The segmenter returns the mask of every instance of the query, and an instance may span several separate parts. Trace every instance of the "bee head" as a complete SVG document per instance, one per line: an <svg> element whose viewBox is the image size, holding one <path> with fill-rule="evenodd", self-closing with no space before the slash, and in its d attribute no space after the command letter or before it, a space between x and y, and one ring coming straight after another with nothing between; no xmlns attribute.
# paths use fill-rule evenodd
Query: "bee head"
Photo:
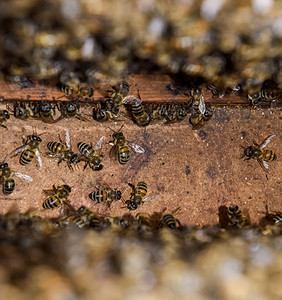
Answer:
<svg viewBox="0 0 282 300"><path fill-rule="evenodd" d="M75 105L72 103L68 103L66 107L66 111L69 113L74 113L77 109L76 105Z"/></svg>
<svg viewBox="0 0 282 300"><path fill-rule="evenodd" d="M90 164L91 169L94 171L98 171L102 169L103 169L103 165L101 164L96 165Z"/></svg>
<svg viewBox="0 0 282 300"><path fill-rule="evenodd" d="M85 211L86 207L85 206L81 206L80 209L79 207L77 211L80 213L83 213Z"/></svg>
<svg viewBox="0 0 282 300"><path fill-rule="evenodd" d="M229 210L231 213L235 213L239 211L239 207L236 205L231 205L230 207L229 205Z"/></svg>
<svg viewBox="0 0 282 300"><path fill-rule="evenodd" d="M253 156L254 154L254 149L251 145L250 147L246 148L244 151L245 156L249 157L249 158Z"/></svg>
<svg viewBox="0 0 282 300"><path fill-rule="evenodd" d="M71 187L68 185L63 185L63 188L67 190L69 192L71 192Z"/></svg>
<svg viewBox="0 0 282 300"><path fill-rule="evenodd" d="M121 191L117 191L117 200L120 200L121 198L121 194L122 196Z"/></svg>
<svg viewBox="0 0 282 300"><path fill-rule="evenodd" d="M8 111L6 110L3 111L3 112L7 120L8 119L10 118L10 115Z"/></svg>
<svg viewBox="0 0 282 300"><path fill-rule="evenodd" d="M8 167L8 163L2 163L4 164L0 164L0 169L4 169Z"/></svg>
<svg viewBox="0 0 282 300"><path fill-rule="evenodd" d="M127 204L127 208L131 211L132 210L134 210L138 208L138 206L135 202L131 200L127 200L125 203Z"/></svg>
<svg viewBox="0 0 282 300"><path fill-rule="evenodd" d="M42 140L39 136L35 135L32 135L32 140L40 142L42 142Z"/></svg>
<svg viewBox="0 0 282 300"><path fill-rule="evenodd" d="M47 113L51 111L51 105L50 104L45 102L46 103L42 103L40 107L41 111Z"/></svg>

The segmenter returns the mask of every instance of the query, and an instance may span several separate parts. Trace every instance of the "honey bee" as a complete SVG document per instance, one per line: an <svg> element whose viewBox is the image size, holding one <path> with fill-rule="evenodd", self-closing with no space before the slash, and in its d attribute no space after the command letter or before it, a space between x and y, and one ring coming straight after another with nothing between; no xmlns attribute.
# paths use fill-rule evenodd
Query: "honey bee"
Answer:
<svg viewBox="0 0 282 300"><path fill-rule="evenodd" d="M67 167L68 165L69 169L73 170L72 165L79 162L79 158L80 156L79 154L75 154L71 147L70 142L69 130L65 129L65 143L63 143L59 135L59 138L60 142L48 142L47 147L50 152L51 150L51 153L46 153L47 156L59 159L58 164L59 165L63 160L67 162Z"/></svg>
<svg viewBox="0 0 282 300"><path fill-rule="evenodd" d="M230 226L241 228L245 227L250 225L250 221L248 217L244 215L243 215L241 211L237 205L230 205L228 209L228 215L230 222Z"/></svg>
<svg viewBox="0 0 282 300"><path fill-rule="evenodd" d="M161 221L162 225L171 229L175 229L180 226L181 226L181 224L179 220L173 216L180 208L181 207L179 207L172 211L172 213L167 213L162 215ZM163 211L163 213L166 209L166 207Z"/></svg>
<svg viewBox="0 0 282 300"><path fill-rule="evenodd" d="M109 96L107 97L109 102L110 105L113 106L113 110L114 110L120 106L128 94L130 89L130 85L125 81L124 81L119 84L120 85L114 86L112 87L114 91L112 92L111 96Z"/></svg>
<svg viewBox="0 0 282 300"><path fill-rule="evenodd" d="M119 107L114 107L110 101L111 100L105 100L107 101L100 102L98 106L93 108L93 119L100 122L105 122L114 120L118 120L117 119L119 115Z"/></svg>
<svg viewBox="0 0 282 300"><path fill-rule="evenodd" d="M90 228L94 228L98 229L101 227L102 223L102 222L101 218L97 217L92 210L89 209L84 206L81 206L77 211L80 215L81 217L85 219L85 223L84 224L89 226Z"/></svg>
<svg viewBox="0 0 282 300"><path fill-rule="evenodd" d="M207 106L206 105L204 113L203 113L198 110L194 110L191 115L189 119L189 121L193 127L191 128L194 130L200 129L203 126L210 120L213 114L213 112L211 108Z"/></svg>
<svg viewBox="0 0 282 300"><path fill-rule="evenodd" d="M107 228L116 229L128 228L129 227L129 223L127 219L126 218L114 217L105 217L103 221L103 225Z"/></svg>
<svg viewBox="0 0 282 300"><path fill-rule="evenodd" d="M52 124L57 122L58 120L59 122L59 118L55 119L55 105L53 104L49 101L45 102L42 100L43 101L33 103L36 112L39 116L37 118L46 123L48 123Z"/></svg>
<svg viewBox="0 0 282 300"><path fill-rule="evenodd" d="M13 177L14 175L20 178L22 178L30 182L34 180L30 177L30 176L16 172L12 171L10 167L9 168L8 163L2 162L4 163L0 163L0 182L2 185L2 190L4 195L8 195L12 193L14 191L15 187L15 181Z"/></svg>
<svg viewBox="0 0 282 300"><path fill-rule="evenodd" d="M129 183L127 184L132 188L132 192L130 198L130 199L125 201L126 206L125 207L130 210L130 211L135 210L145 202L147 202L156 197L152 196L154 197L145 197L147 193L147 185L145 182L141 181L140 183L139 181L135 187L133 184Z"/></svg>
<svg viewBox="0 0 282 300"><path fill-rule="evenodd" d="M261 91L261 96L265 102L271 102L271 105L277 101L279 97L279 90L275 84L271 81L266 81L263 85Z"/></svg>
<svg viewBox="0 0 282 300"><path fill-rule="evenodd" d="M277 157L275 153L271 150L264 149L267 144L276 136L273 134L266 138L260 145L254 142L254 146L250 146L244 150L244 153L241 158L245 156L247 156L248 157L244 160L248 160L252 158L257 160L264 171L269 172L270 172L269 166L268 166L267 162L274 161L278 158Z"/></svg>
<svg viewBox="0 0 282 300"><path fill-rule="evenodd" d="M24 145L14 150L9 156L13 157L21 153L20 159L20 163L21 165L25 165L29 163L33 160L34 156L36 155L40 168L41 170L42 166L42 162L40 154L38 149L39 145L42 141L42 140L38 135L34 133L34 134L26 136L28 137L23 136L23 141Z"/></svg>
<svg viewBox="0 0 282 300"><path fill-rule="evenodd" d="M23 120L29 120L35 118L37 115L37 108L34 102L30 103L19 102L14 105L13 108L7 106L8 110L9 110L13 113L15 118Z"/></svg>
<svg viewBox="0 0 282 300"><path fill-rule="evenodd" d="M152 222L149 214L145 213L138 213L136 216L136 218L138 226L138 231L148 231L152 229Z"/></svg>
<svg viewBox="0 0 282 300"><path fill-rule="evenodd" d="M67 225L73 224L80 228L82 228L86 226L85 220L79 215L72 215L68 216L65 216L60 218L56 223L57 226L62 227L66 226Z"/></svg>
<svg viewBox="0 0 282 300"><path fill-rule="evenodd" d="M116 132L115 131L111 129L114 133L113 134L113 141L109 143L114 147L111 148L110 155L112 157L116 157L119 163L122 165L126 164L129 161L130 157L130 151L129 146L134 149L135 153L144 153L145 151L142 147L134 143L126 141L125 137L121 131L124 125L122 125L120 129Z"/></svg>
<svg viewBox="0 0 282 300"><path fill-rule="evenodd" d="M105 186L92 192L89 194L89 198L97 203L107 203L107 204L109 208L112 202L120 200L122 195L121 191L118 191L120 190L110 188L106 183Z"/></svg>
<svg viewBox="0 0 282 300"><path fill-rule="evenodd" d="M0 110L0 126L4 128L8 129L7 126L6 126L3 124L2 123L6 122L10 117L10 115L8 111L6 110Z"/></svg>
<svg viewBox="0 0 282 300"><path fill-rule="evenodd" d="M184 104L177 105L175 104L170 104L167 110L167 114L166 118L168 123L184 120L183 119L186 117L188 113L188 109L186 108Z"/></svg>
<svg viewBox="0 0 282 300"><path fill-rule="evenodd" d="M89 98L93 96L94 95L94 91L93 88L88 87L86 84L81 84L77 82L74 82L70 81L66 84L62 85L61 89L65 94L66 97L70 97L71 98L76 97Z"/></svg>
<svg viewBox="0 0 282 300"><path fill-rule="evenodd" d="M137 124L141 126L148 126L151 120L150 116L147 112L144 105L143 106L142 101L143 100L136 98L131 102L131 112L133 119L136 123Z"/></svg>
<svg viewBox="0 0 282 300"><path fill-rule="evenodd" d="M80 109L80 105L78 101L73 101L65 102L65 101L60 103L59 108L61 115L59 119L67 118L71 118L74 117L82 121L87 121L88 119L83 116L82 115L79 111Z"/></svg>
<svg viewBox="0 0 282 300"><path fill-rule="evenodd" d="M59 186L56 188L54 184L52 190L45 190L43 191L47 194L51 194L49 193L53 194L47 198L43 203L42 205L44 209L52 209L60 207L64 202L67 202L69 196L71 191L71 187L70 186L65 184L66 185Z"/></svg>
<svg viewBox="0 0 282 300"><path fill-rule="evenodd" d="M84 161L86 162L84 167L84 171L88 164L93 171L98 171L102 169L104 167L101 163L100 151L101 151L103 141L105 140L105 136L103 136L95 146L95 147L86 143L82 142L78 143L77 147L81 154L80 161Z"/></svg>

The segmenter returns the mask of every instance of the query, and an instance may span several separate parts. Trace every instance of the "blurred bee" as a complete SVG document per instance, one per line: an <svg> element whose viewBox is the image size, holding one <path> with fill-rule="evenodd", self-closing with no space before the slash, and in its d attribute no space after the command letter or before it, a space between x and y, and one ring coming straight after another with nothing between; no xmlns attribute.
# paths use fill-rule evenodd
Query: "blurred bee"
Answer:
<svg viewBox="0 0 282 300"><path fill-rule="evenodd" d="M280 95L280 92L276 84L271 81L266 81L263 85L261 91L261 96L265 102L271 103L271 106L273 106L278 99Z"/></svg>
<svg viewBox="0 0 282 300"><path fill-rule="evenodd" d="M150 231L152 228L152 222L149 214L145 213L138 213L136 216L136 218L138 226L138 231Z"/></svg>
<svg viewBox="0 0 282 300"><path fill-rule="evenodd" d="M57 226L62 227L72 224L76 225L77 227L82 228L86 226L85 220L79 215L71 215L69 216L65 216L60 218L56 223Z"/></svg>
<svg viewBox="0 0 282 300"><path fill-rule="evenodd" d="M67 167L68 165L69 169L73 170L72 164L75 164L79 162L80 155L79 154L75 154L71 147L70 142L69 130L65 129L65 143L63 143L59 134L59 138L60 142L48 142L47 147L50 152L51 150L51 153L46 153L47 156L59 159L58 164L59 165L63 160L67 162Z"/></svg>
<svg viewBox="0 0 282 300"><path fill-rule="evenodd" d="M122 194L120 190L110 188L106 183L105 186L92 192L89 194L89 198L97 203L107 203L108 207L110 207L110 206L113 201L117 201L121 199Z"/></svg>
<svg viewBox="0 0 282 300"><path fill-rule="evenodd" d="M117 108L121 105L123 101L128 94L130 89L130 85L125 81L124 81L119 84L120 85L114 86L112 87L114 91L113 91L111 95L107 97L108 104L110 104L113 108L114 112L116 108Z"/></svg>
<svg viewBox="0 0 282 300"><path fill-rule="evenodd" d="M69 82L63 85L62 85L61 89L63 93L64 92L66 97L70 97L71 98L76 97L89 98L93 96L94 95L94 91L93 88L88 87L86 84L81 84L77 82L75 82L69 81Z"/></svg>
<svg viewBox="0 0 282 300"><path fill-rule="evenodd" d="M163 214L161 219L161 223L162 225L171 229L175 229L180 226L181 226L181 224L179 220L173 216L180 208L181 207L178 207L170 213ZM166 209L166 208L162 211L164 212Z"/></svg>
<svg viewBox="0 0 282 300"><path fill-rule="evenodd" d="M13 172L9 166L8 167L8 163L0 163L0 183L2 184L2 188L3 194L8 195L12 193L14 191L15 187L15 181L13 177L14 175L20 178L22 178L30 182L34 180L30 177L30 176L16 172Z"/></svg>
<svg viewBox="0 0 282 300"><path fill-rule="evenodd" d="M228 209L228 215L230 223L229 224L230 226L235 227L242 228L250 225L250 221L248 217L244 215L243 215L241 211L237 205L230 205Z"/></svg>
<svg viewBox="0 0 282 300"><path fill-rule="evenodd" d="M115 217L105 217L103 221L103 223L104 227L114 229L121 229L128 228L129 226L129 220L127 218Z"/></svg>
<svg viewBox="0 0 282 300"><path fill-rule="evenodd" d="M103 136L96 145L95 147L86 143L82 142L78 143L77 147L80 152L82 156L78 159L81 161L85 161L86 162L84 167L84 171L88 164L93 171L98 171L102 169L104 167L101 163L101 157L100 153L102 146L103 141L105 140L105 136Z"/></svg>
<svg viewBox="0 0 282 300"><path fill-rule="evenodd" d="M180 105L174 104L170 104L167 110L167 114L166 118L168 123L179 121L183 120L187 115L188 114L188 110L185 106L184 104L178 104Z"/></svg>
<svg viewBox="0 0 282 300"><path fill-rule="evenodd" d="M271 150L264 149L267 144L276 136L273 134L266 138L260 145L254 142L254 146L250 146L244 150L244 153L241 158L245 156L247 156L248 157L244 160L248 160L252 158L257 160L264 171L269 172L270 170L268 165L267 162L274 161L278 158L277 157L275 153Z"/></svg>
<svg viewBox="0 0 282 300"><path fill-rule="evenodd" d="M10 117L10 115L8 111L6 110L0 110L0 126L4 128L8 129L7 126L6 126L3 124L2 123L6 122Z"/></svg>
<svg viewBox="0 0 282 300"><path fill-rule="evenodd" d="M87 121L88 119L82 116L83 115L79 112L80 108L80 105L78 101L67 101L69 102L64 101L59 104L59 109L61 113L61 115L59 119L67 118L71 118L74 117L82 121Z"/></svg>
<svg viewBox="0 0 282 300"><path fill-rule="evenodd" d="M130 210L130 211L135 210L145 202L147 202L156 197L152 196L154 197L145 197L147 193L147 185L145 182L141 181L140 183L139 181L135 187L133 184L129 183L127 184L132 188L132 192L130 198L130 199L125 201L126 206L125 207Z"/></svg>
<svg viewBox="0 0 282 300"><path fill-rule="evenodd" d="M60 207L63 203L67 202L69 196L71 191L71 187L65 184L66 185L59 186L56 188L54 184L52 190L45 190L43 191L47 194L53 194L47 198L43 203L42 205L44 209L52 209Z"/></svg>
<svg viewBox="0 0 282 300"><path fill-rule="evenodd" d="M148 110L150 113L150 117L151 121L160 121L165 120L168 114L167 105L169 104L165 103L162 103L158 104L154 103L149 103L148 106Z"/></svg>
<svg viewBox="0 0 282 300"><path fill-rule="evenodd" d="M144 153L145 151L142 147L134 143L133 143L126 141L125 137L121 131L124 125L122 125L120 129L116 132L115 131L111 129L114 133L113 134L113 141L109 144L113 146L110 151L110 156L112 157L116 157L119 163L122 165L126 164L129 161L130 157L130 151L129 146L133 148L136 153Z"/></svg>
<svg viewBox="0 0 282 300"><path fill-rule="evenodd" d="M137 124L141 126L148 126L151 120L150 116L147 112L144 105L142 104L142 100L137 98L135 98L135 99L131 101L131 112L133 119L136 123Z"/></svg>
<svg viewBox="0 0 282 300"><path fill-rule="evenodd" d="M211 108L207 106L206 105L204 113L203 113L198 110L194 110L191 115L189 119L189 121L193 127L191 128L194 130L200 129L203 126L210 120L213 115L213 112Z"/></svg>
<svg viewBox="0 0 282 300"><path fill-rule="evenodd" d="M81 206L77 211L85 220L85 225L87 225L91 228L96 228L96 229L101 227L102 223L102 222L101 218L97 217L92 210L89 209L84 206Z"/></svg>
<svg viewBox="0 0 282 300"><path fill-rule="evenodd" d="M40 168L41 170L42 166L42 162L40 154L38 149L39 145L42 141L42 140L38 135L34 133L33 135L28 135L27 137L23 136L23 141L24 145L14 150L9 156L13 157L21 153L20 159L20 163L21 165L25 165L29 163L33 160L34 156L36 155Z"/></svg>

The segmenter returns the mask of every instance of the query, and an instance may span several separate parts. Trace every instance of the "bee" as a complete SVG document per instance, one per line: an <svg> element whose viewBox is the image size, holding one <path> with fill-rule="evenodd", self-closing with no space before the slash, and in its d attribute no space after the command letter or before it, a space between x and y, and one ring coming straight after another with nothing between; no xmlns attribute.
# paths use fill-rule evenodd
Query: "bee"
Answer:
<svg viewBox="0 0 282 300"><path fill-rule="evenodd" d="M93 88L88 87L86 84L80 84L79 82L73 81L69 81L61 87L62 92L64 92L66 97L76 97L89 98L93 96L94 95L94 91Z"/></svg>
<svg viewBox="0 0 282 300"><path fill-rule="evenodd" d="M148 231L152 229L152 222L149 214L145 213L138 213L136 216L136 218L138 226L138 231Z"/></svg>
<svg viewBox="0 0 282 300"><path fill-rule="evenodd" d="M7 106L8 110L9 110L13 113L15 118L23 120L28 120L33 119L38 116L36 115L38 114L37 107L34 102L30 103L19 102L14 105L13 108Z"/></svg>
<svg viewBox="0 0 282 300"><path fill-rule="evenodd" d="M103 221L103 225L107 228L117 229L124 228L128 228L129 226L129 220L125 218L115 217L105 217Z"/></svg>
<svg viewBox="0 0 282 300"><path fill-rule="evenodd" d="M6 126L3 124L1 123L3 123L9 119L10 117L10 115L8 111L6 110L0 110L0 126L4 128L8 129L7 126Z"/></svg>
<svg viewBox="0 0 282 300"><path fill-rule="evenodd" d="M117 120L117 119L119 115L119 107L113 107L113 106L110 101L111 100L105 100L107 101L100 102L98 106L98 107L93 108L93 119L100 122L105 122L113 120Z"/></svg>
<svg viewBox="0 0 282 300"><path fill-rule="evenodd" d="M168 123L184 120L183 119L187 116L188 112L188 111L184 104L177 105L175 104L170 104L167 110L167 114L166 118Z"/></svg>
<svg viewBox="0 0 282 300"><path fill-rule="evenodd" d="M56 142L52 141L53 142L48 142L47 147L50 152L51 150L51 153L47 153L47 156L59 159L58 164L59 165L63 160L67 162L67 167L68 165L69 169L73 170L72 165L79 162L79 158L80 156L79 154L75 154L71 147L70 142L69 130L65 129L65 143L63 143L59 134L59 138L60 142Z"/></svg>
<svg viewBox="0 0 282 300"><path fill-rule="evenodd" d="M114 91L112 92L111 96L107 97L109 102L108 101L108 105L110 104L113 108L113 110L117 108L121 105L125 98L128 94L130 89L130 85L125 81L122 81L118 86L114 86L112 87Z"/></svg>
<svg viewBox="0 0 282 300"><path fill-rule="evenodd" d="M129 161L130 157L130 151L129 146L134 149L135 153L144 153L145 151L142 147L134 143L126 141L124 134L121 131L124 125L122 125L120 129L116 132L115 131L111 129L114 132L112 136L113 136L113 141L109 143L114 147L111 148L110 155L112 157L116 157L119 163L122 165L126 164Z"/></svg>
<svg viewBox="0 0 282 300"><path fill-rule="evenodd" d="M44 209L52 209L60 207L64 202L68 202L67 201L71 191L71 187L70 186L65 184L66 185L59 186L56 188L54 184L52 190L44 190L45 193L48 194L52 193L52 195L50 196L44 201L42 205Z"/></svg>
<svg viewBox="0 0 282 300"><path fill-rule="evenodd" d="M244 215L243 215L241 211L237 205L230 205L228 209L228 215L230 222L230 226L236 227L240 228L245 227L250 225L250 221L248 217Z"/></svg>
<svg viewBox="0 0 282 300"><path fill-rule="evenodd" d="M165 120L168 114L167 105L169 104L165 103L157 104L153 103L149 103L148 108L148 109L150 113L150 117L151 121L160 121Z"/></svg>
<svg viewBox="0 0 282 300"><path fill-rule="evenodd" d="M148 126L151 120L150 116L147 112L144 105L142 104L142 100L137 98L135 98L131 103L131 112L134 120L137 124L141 126Z"/></svg>
<svg viewBox="0 0 282 300"><path fill-rule="evenodd" d="M94 213L94 212L84 206L81 206L77 211L80 215L85 221L85 223L84 224L89 226L91 228L100 229L102 224L102 222L101 218L97 217Z"/></svg>
<svg viewBox="0 0 282 300"><path fill-rule="evenodd" d="M206 107L204 113L203 113L198 110L194 110L191 115L189 119L189 121L193 127L191 128L194 130L200 129L203 126L210 120L213 114L213 112L211 108L207 106Z"/></svg>
<svg viewBox="0 0 282 300"><path fill-rule="evenodd" d="M204 105L204 100L202 88L198 87L199 88L193 88L191 89L192 103L192 108L195 109L199 109L200 111L205 110L200 108Z"/></svg>
<svg viewBox="0 0 282 300"><path fill-rule="evenodd" d="M72 215L68 216L65 216L60 218L56 223L57 226L62 227L66 226L67 225L73 224L80 228L82 228L86 226L85 220L79 215Z"/></svg>
<svg viewBox="0 0 282 300"><path fill-rule="evenodd" d="M244 153L241 158L245 156L247 156L248 157L244 160L248 160L252 158L257 160L264 171L269 172L270 172L269 166L268 166L267 162L274 161L278 158L277 157L275 153L271 150L264 149L267 144L276 136L273 134L266 138L260 145L254 142L254 146L250 146L244 150Z"/></svg>
<svg viewBox="0 0 282 300"><path fill-rule="evenodd" d="M33 104L35 108L36 114L40 115L37 118L44 122L52 124L57 122L58 120L59 122L59 118L55 119L55 105L53 104L49 101L45 102L43 100L39 102L36 102Z"/></svg>
<svg viewBox="0 0 282 300"><path fill-rule="evenodd" d="M67 102L63 101L65 102L61 102L59 106L59 110L61 111L61 115L59 119L67 118L71 118L74 117L82 121L87 121L88 119L82 116L83 115L79 112L80 108L80 105L78 101L71 101Z"/></svg>
<svg viewBox="0 0 282 300"><path fill-rule="evenodd" d="M84 167L84 171L88 164L93 171L98 171L102 169L104 167L101 163L101 157L100 153L102 146L103 141L105 140L105 136L104 135L94 147L93 146L83 142L77 143L77 147L81 154L80 161L84 161L86 162Z"/></svg>
<svg viewBox="0 0 282 300"><path fill-rule="evenodd" d="M89 198L93 201L97 203L107 203L108 207L110 207L110 206L113 201L117 201L121 199L122 194L120 190L110 188L109 186L105 184L105 186L92 192L89 194Z"/></svg>
<svg viewBox="0 0 282 300"><path fill-rule="evenodd" d="M136 186L130 183L127 184L132 188L132 192L130 196L130 199L125 201L126 206L125 207L131 211L131 210L135 210L145 202L147 202L153 199L154 197L145 197L147 193L147 185L145 182L142 181L138 182Z"/></svg>
<svg viewBox="0 0 282 300"><path fill-rule="evenodd" d="M175 229L179 226L181 226L181 224L179 220L173 216L180 208L181 207L178 207L170 213L163 214L166 208L163 210L162 214L161 223L162 225L171 229Z"/></svg>
<svg viewBox="0 0 282 300"><path fill-rule="evenodd" d="M8 163L2 162L4 163L0 163L0 182L2 185L2 190L4 195L8 195L12 193L14 191L15 187L15 181L13 177L14 175L20 178L22 178L30 182L34 181L33 180L30 176L16 172L13 172L9 166L8 167Z"/></svg>
<svg viewBox="0 0 282 300"><path fill-rule="evenodd" d="M265 102L271 103L271 106L273 106L278 99L280 94L280 92L276 84L271 81L265 81L263 85L261 91L261 96Z"/></svg>
<svg viewBox="0 0 282 300"><path fill-rule="evenodd" d="M28 137L23 136L23 141L24 145L14 150L10 155L12 157L17 155L21 153L20 159L20 163L21 165L25 165L29 163L33 160L34 156L36 155L40 168L41 170L42 166L42 162L40 154L38 149L39 145L42 141L42 140L38 135L34 133L34 134L26 136Z"/></svg>

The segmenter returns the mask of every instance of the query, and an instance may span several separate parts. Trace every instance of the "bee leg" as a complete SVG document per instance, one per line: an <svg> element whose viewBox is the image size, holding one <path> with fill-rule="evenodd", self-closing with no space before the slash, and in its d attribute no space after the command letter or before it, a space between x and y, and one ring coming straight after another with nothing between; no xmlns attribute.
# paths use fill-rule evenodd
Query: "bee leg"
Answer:
<svg viewBox="0 0 282 300"><path fill-rule="evenodd" d="M5 124L0 124L0 126L6 129L7 130L8 130L7 126L3 125Z"/></svg>
<svg viewBox="0 0 282 300"><path fill-rule="evenodd" d="M87 166L89 163L90 162L86 162L84 166L83 170L85 170Z"/></svg>

